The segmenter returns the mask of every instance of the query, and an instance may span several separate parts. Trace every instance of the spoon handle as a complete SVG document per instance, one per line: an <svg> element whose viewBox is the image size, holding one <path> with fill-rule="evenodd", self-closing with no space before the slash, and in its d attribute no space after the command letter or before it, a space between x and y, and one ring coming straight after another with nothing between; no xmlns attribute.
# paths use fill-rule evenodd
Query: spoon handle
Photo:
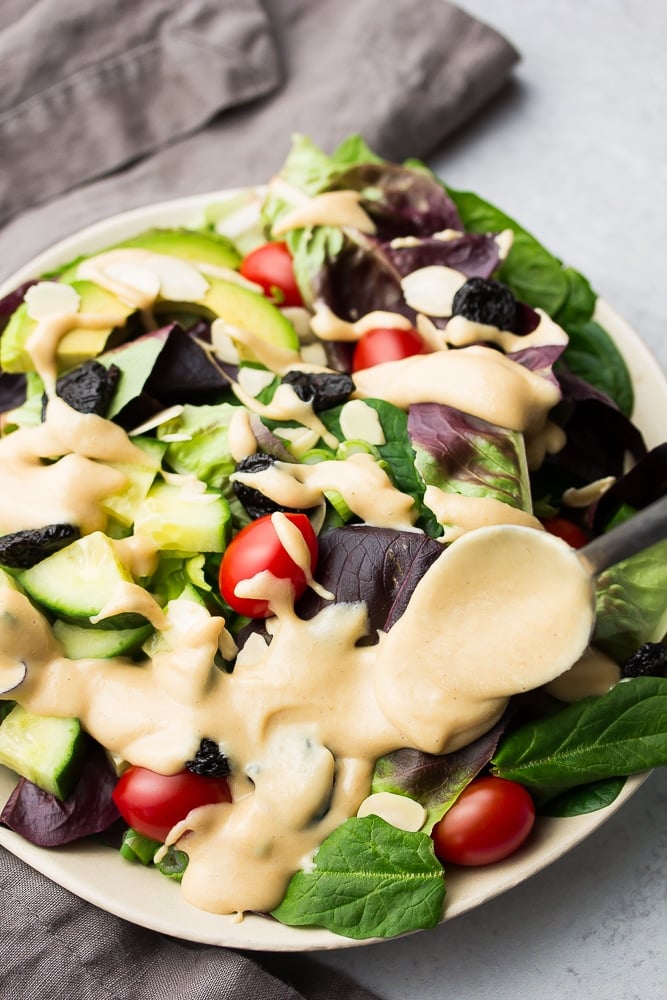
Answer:
<svg viewBox="0 0 667 1000"><path fill-rule="evenodd" d="M665 495L620 525L590 542L578 551L578 555L592 576L596 576L609 567L646 549L667 537L667 495Z"/></svg>

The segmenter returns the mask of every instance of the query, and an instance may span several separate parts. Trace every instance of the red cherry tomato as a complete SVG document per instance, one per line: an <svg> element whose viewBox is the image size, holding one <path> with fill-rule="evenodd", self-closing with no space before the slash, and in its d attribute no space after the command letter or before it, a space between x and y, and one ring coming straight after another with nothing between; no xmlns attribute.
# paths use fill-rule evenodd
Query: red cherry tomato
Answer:
<svg viewBox="0 0 667 1000"><path fill-rule="evenodd" d="M365 333L356 344L353 355L352 364L352 370L357 371L386 362L398 360L417 354L427 353L428 349L425 343L417 331L412 328L376 328Z"/></svg>
<svg viewBox="0 0 667 1000"><path fill-rule="evenodd" d="M112 794L113 799L123 819L141 834L157 841L164 842L173 826L185 818L192 809L205 805L232 801L227 780L223 777L205 777L185 770L173 775L164 775L139 766L132 765L122 774Z"/></svg>
<svg viewBox="0 0 667 1000"><path fill-rule="evenodd" d="M481 866L498 861L511 855L524 843L534 824L535 808L530 795L524 787L512 781L491 776L487 776L474 781L465 789L452 807L434 827L432 834L436 854L441 861L466 866Z"/></svg>
<svg viewBox="0 0 667 1000"><path fill-rule="evenodd" d="M253 521L242 529L233 539L225 551L220 565L219 586L222 597L235 611L253 618L261 618L273 613L269 600L239 597L235 594L236 585L266 570L279 580L287 580L292 588L295 600L305 591L308 581L306 572L291 557L280 541L270 515L266 515ZM285 517L299 529L306 543L310 559L309 573L314 573L318 556L317 537L306 515L298 513L285 513Z"/></svg>
<svg viewBox="0 0 667 1000"><path fill-rule="evenodd" d="M544 528L550 533L560 538L572 547L578 549L587 544L589 540L586 534L579 526L568 519L556 516L542 521Z"/></svg>
<svg viewBox="0 0 667 1000"><path fill-rule="evenodd" d="M262 287L266 295L274 300L277 305L292 306L303 306L303 300L295 278L292 258L286 243L282 242L269 242L258 247L249 253L242 261L239 269L242 276Z"/></svg>

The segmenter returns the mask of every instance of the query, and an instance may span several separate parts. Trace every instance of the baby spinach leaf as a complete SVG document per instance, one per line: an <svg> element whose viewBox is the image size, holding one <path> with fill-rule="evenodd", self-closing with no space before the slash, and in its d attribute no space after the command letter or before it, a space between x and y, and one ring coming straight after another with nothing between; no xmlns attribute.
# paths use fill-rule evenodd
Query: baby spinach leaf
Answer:
<svg viewBox="0 0 667 1000"><path fill-rule="evenodd" d="M272 916L291 926L322 926L340 935L356 939L395 936L412 930L435 927L441 915L445 892L443 870L434 853L431 838L426 834L401 831L376 816L349 819L324 841L316 854L314 868L311 872L299 871L292 877L285 897Z"/></svg>
<svg viewBox="0 0 667 1000"><path fill-rule="evenodd" d="M510 287L518 299L532 306L542 308L553 317L565 307L570 291L570 280L560 261L551 254L512 218L472 192L455 191L447 188L457 207L463 220L466 231L477 232L499 232L510 228L514 234L514 241L510 252L497 276Z"/></svg>
<svg viewBox="0 0 667 1000"><path fill-rule="evenodd" d="M633 397L631 381L625 363L605 330L592 319L596 303L596 294L582 275L571 267L566 267L513 219L472 192L461 192L447 188L461 214L466 230L472 232L496 232L511 228L514 234L514 242L509 254L498 273L499 279L508 285L519 300L544 310L566 329L571 341L565 353L565 359L572 371L607 393L627 416L631 412Z"/></svg>
<svg viewBox="0 0 667 1000"><path fill-rule="evenodd" d="M569 789L549 800L537 810L540 815L552 817L572 817L596 811L609 805L615 800L625 784L625 777L612 777Z"/></svg>
<svg viewBox="0 0 667 1000"><path fill-rule="evenodd" d="M545 719L525 724L503 742L492 759L493 774L515 780L531 789L543 800L568 788L599 780L640 772L667 763L667 678L639 677L621 682L603 696L584 699Z"/></svg>
<svg viewBox="0 0 667 1000"><path fill-rule="evenodd" d="M570 339L565 358L569 370L602 391L612 399L627 418L631 415L634 402L634 394L631 380L627 369L619 351L610 337L600 324L592 320L567 324L567 331Z"/></svg>

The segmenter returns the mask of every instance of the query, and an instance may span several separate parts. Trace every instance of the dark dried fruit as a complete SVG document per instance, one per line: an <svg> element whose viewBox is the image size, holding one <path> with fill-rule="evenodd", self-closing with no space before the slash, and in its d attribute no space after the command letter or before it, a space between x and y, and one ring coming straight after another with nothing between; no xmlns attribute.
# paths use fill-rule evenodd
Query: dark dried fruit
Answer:
<svg viewBox="0 0 667 1000"><path fill-rule="evenodd" d="M290 385L301 401L312 403L313 411L318 412L345 403L350 397L355 387L350 375L342 373L318 373L295 371L288 371L282 378L282 382Z"/></svg>
<svg viewBox="0 0 667 1000"><path fill-rule="evenodd" d="M185 766L188 771L200 775L210 777L226 777L232 772L228 759L222 752L216 742L209 738L203 738L193 760L186 761Z"/></svg>
<svg viewBox="0 0 667 1000"><path fill-rule="evenodd" d="M37 529L27 529L4 535L0 539L0 564L13 569L28 569L57 551L65 547L80 537L80 531L77 526L66 524L53 524Z"/></svg>
<svg viewBox="0 0 667 1000"><path fill-rule="evenodd" d="M105 416L114 394L120 375L120 369L112 364L107 368L98 361L89 360L58 378L56 385L56 394L60 397L72 408L81 413ZM44 419L47 401L45 396L43 405L42 418Z"/></svg>
<svg viewBox="0 0 667 1000"><path fill-rule="evenodd" d="M667 647L662 643L646 642L635 651L624 665L622 669L622 675L626 678L645 676L667 676Z"/></svg>
<svg viewBox="0 0 667 1000"><path fill-rule="evenodd" d="M300 513L304 511L299 508L293 508L282 506L253 487L234 480L232 485L234 494L253 520L278 511ZM241 460L236 466L235 472L252 473L263 471L271 467L276 460L273 456L263 453L256 453Z"/></svg>
<svg viewBox="0 0 667 1000"><path fill-rule="evenodd" d="M473 322L493 326L499 329L517 332L517 301L508 287L495 280L474 277L467 280L455 294L452 306L452 315L460 315Z"/></svg>

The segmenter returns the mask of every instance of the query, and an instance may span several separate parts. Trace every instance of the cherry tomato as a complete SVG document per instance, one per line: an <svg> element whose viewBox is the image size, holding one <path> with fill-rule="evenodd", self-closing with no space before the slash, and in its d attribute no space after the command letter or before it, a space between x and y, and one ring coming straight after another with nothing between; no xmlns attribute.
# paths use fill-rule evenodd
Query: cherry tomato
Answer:
<svg viewBox="0 0 667 1000"><path fill-rule="evenodd" d="M372 329L365 333L356 344L353 355L352 364L352 370L356 371L374 366L381 363L398 360L414 355L426 353L428 349L425 343L417 331L412 328L389 328Z"/></svg>
<svg viewBox="0 0 667 1000"><path fill-rule="evenodd" d="M232 801L227 780L223 777L205 777L186 770L173 775L164 775L139 766L132 765L122 774L112 794L113 799L124 820L141 834L157 841L164 842L173 826L185 818L192 809L205 805Z"/></svg>
<svg viewBox="0 0 667 1000"><path fill-rule="evenodd" d="M441 861L466 866L478 866L496 862L514 853L527 838L534 824L535 808L530 795L524 787L515 782L487 775L472 782L433 829L432 834L436 854Z"/></svg>
<svg viewBox="0 0 667 1000"><path fill-rule="evenodd" d="M266 515L253 521L242 529L233 539L225 551L220 565L219 586L222 597L235 611L253 618L267 617L272 611L269 600L239 597L235 592L236 585L266 570L279 580L287 580L292 587L294 598L298 598L306 589L308 582L307 574L292 558L282 544L276 532L271 515ZM310 559L309 571L313 573L317 563L318 551L316 535L306 515L298 513L285 513L285 517L299 529L306 543Z"/></svg>
<svg viewBox="0 0 667 1000"><path fill-rule="evenodd" d="M560 538L573 548L579 549L588 543L589 540L585 532L576 524L568 519L557 516L542 521L544 528L550 533Z"/></svg>
<svg viewBox="0 0 667 1000"><path fill-rule="evenodd" d="M292 258L286 243L282 242L269 242L258 247L249 253L242 261L239 269L242 276L262 287L266 295L274 300L277 305L292 306L303 306L303 300L295 278Z"/></svg>

